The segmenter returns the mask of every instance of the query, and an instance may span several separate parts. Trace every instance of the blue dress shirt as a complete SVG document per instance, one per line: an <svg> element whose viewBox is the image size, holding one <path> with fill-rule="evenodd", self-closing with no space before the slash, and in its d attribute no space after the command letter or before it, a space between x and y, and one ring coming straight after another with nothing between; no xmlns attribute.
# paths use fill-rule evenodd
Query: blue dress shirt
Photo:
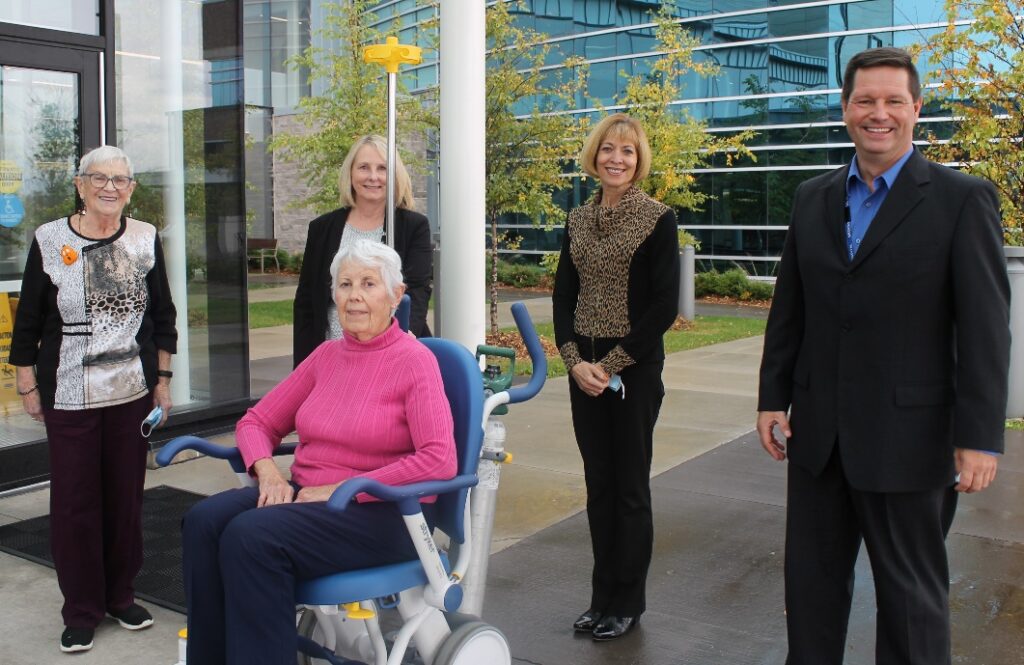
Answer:
<svg viewBox="0 0 1024 665"><path fill-rule="evenodd" d="M871 223L882 205L899 173L914 151L913 147L892 166L872 181L874 191L871 191L860 172L856 155L852 160L847 181L846 221L845 232L849 260L853 259Z"/></svg>

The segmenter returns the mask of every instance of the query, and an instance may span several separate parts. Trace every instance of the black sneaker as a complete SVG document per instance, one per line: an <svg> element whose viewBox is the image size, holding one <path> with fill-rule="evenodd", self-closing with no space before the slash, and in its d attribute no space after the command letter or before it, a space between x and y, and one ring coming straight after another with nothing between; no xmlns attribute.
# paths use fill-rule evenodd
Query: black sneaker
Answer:
<svg viewBox="0 0 1024 665"><path fill-rule="evenodd" d="M123 628L130 630L139 630L147 628L155 623L152 616L144 607L134 603L123 610L116 611L112 610L108 610L108 615L117 620Z"/></svg>
<svg viewBox="0 0 1024 665"><path fill-rule="evenodd" d="M77 628L67 627L62 634L60 648L62 652L71 653L90 650L93 645L94 629L90 628Z"/></svg>

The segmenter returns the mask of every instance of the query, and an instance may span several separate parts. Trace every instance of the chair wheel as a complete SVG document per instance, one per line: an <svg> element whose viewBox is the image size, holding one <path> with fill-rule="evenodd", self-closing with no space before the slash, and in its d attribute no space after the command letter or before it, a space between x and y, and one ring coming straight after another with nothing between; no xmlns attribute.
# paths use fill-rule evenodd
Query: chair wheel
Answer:
<svg viewBox="0 0 1024 665"><path fill-rule="evenodd" d="M323 643L323 635L318 625L316 613L309 609L302 609L299 613L296 629L299 636L308 638L319 643ZM318 659L314 659L299 651L297 657L297 665L323 665L325 661Z"/></svg>
<svg viewBox="0 0 1024 665"><path fill-rule="evenodd" d="M511 653L506 637L497 628L480 621L470 621L458 626L441 645L434 658L433 665L504 665L511 665Z"/></svg>

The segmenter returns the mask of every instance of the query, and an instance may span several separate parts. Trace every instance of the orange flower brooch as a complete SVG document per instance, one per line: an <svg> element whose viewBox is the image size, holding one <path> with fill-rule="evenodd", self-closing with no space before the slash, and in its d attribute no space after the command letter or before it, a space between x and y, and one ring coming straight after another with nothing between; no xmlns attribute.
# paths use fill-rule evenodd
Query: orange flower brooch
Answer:
<svg viewBox="0 0 1024 665"><path fill-rule="evenodd" d="M78 258L78 253L71 247L67 245L64 245L61 250L61 257L65 265L71 266Z"/></svg>

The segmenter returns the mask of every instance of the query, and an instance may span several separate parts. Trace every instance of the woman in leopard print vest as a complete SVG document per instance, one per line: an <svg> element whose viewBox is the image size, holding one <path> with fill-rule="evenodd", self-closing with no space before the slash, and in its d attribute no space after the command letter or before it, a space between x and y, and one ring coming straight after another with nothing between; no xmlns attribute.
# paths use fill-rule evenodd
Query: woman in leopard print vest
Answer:
<svg viewBox="0 0 1024 665"><path fill-rule="evenodd" d="M679 273L677 226L674 211L641 192L635 185L650 172L651 152L644 130L636 120L620 113L604 118L588 137L580 157L581 168L600 181L600 189L587 203L569 213L553 294L555 341L572 378L569 383L574 433L584 462L588 513L594 558L590 607L573 624L577 632L589 632L598 641L620 638L636 625L645 608L645 585L652 552L653 530L649 476L652 457L653 432L664 393L661 377L664 361L663 334L674 322L677 312Z"/></svg>

